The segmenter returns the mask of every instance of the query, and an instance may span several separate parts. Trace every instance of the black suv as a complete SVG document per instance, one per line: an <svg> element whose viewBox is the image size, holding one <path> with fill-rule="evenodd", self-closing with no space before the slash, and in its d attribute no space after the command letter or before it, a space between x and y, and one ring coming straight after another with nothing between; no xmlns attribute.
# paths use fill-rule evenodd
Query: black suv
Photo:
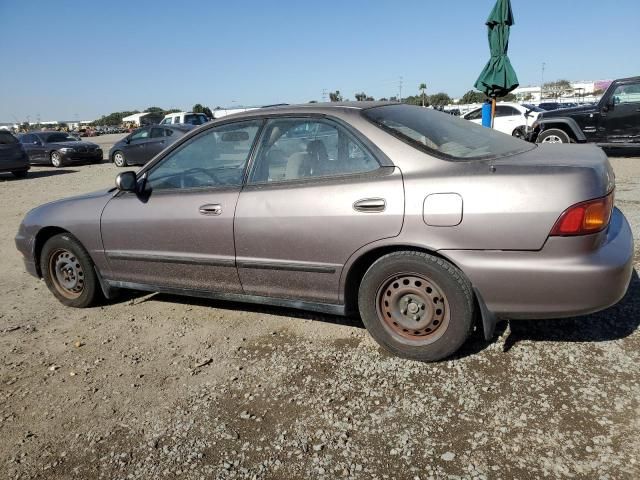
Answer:
<svg viewBox="0 0 640 480"><path fill-rule="evenodd" d="M527 138L530 141L538 143L595 143L605 147L640 147L640 76L630 78L615 80L606 91L598 104L544 112L539 115Z"/></svg>

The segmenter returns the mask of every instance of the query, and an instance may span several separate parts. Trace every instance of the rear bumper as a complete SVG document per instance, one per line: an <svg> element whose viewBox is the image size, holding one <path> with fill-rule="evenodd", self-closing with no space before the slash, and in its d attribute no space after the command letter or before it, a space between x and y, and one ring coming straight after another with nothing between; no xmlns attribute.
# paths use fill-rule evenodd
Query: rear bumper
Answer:
<svg viewBox="0 0 640 480"><path fill-rule="evenodd" d="M602 233L583 237L550 237L541 251L442 251L462 269L482 296L488 310L500 316L512 318L553 318L568 317L595 312L616 304L625 295L632 275L634 250L632 231L622 212L615 208L608 231Z"/></svg>

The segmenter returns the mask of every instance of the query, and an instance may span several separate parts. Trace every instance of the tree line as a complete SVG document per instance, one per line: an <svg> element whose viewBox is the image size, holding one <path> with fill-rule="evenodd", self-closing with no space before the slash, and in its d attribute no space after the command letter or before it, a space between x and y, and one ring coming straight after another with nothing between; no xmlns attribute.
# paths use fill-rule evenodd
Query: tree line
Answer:
<svg viewBox="0 0 640 480"><path fill-rule="evenodd" d="M172 113L180 112L180 109L165 109L155 106L151 106L141 112L137 110L114 112L107 115L103 115L91 124L95 126L106 126L121 125L123 122L123 118L134 114L143 113L148 113L166 115ZM191 112L198 113L202 113L206 115L210 118L213 118L213 113L210 108L199 103L197 103L192 107Z"/></svg>
<svg viewBox="0 0 640 480"><path fill-rule="evenodd" d="M414 105L441 107L457 103L445 92L440 92L430 95L426 94L427 85L423 83L419 85L420 93L401 98L403 103ZM481 103L489 99L486 95L475 90L469 90L458 100L458 104ZM339 90L328 93L330 102L336 102L349 101L349 99L343 97ZM355 93L355 101L374 101L375 98L363 92ZM516 97L513 93L499 99L503 101L516 101ZM384 97L377 100L381 101L398 101L396 95L388 98ZM317 103L314 100L308 103Z"/></svg>

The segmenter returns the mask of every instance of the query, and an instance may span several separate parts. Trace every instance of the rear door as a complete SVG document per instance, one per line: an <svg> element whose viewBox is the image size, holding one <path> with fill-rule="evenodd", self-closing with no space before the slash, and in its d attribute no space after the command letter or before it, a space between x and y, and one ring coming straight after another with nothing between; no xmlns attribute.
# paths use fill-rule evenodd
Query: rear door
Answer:
<svg viewBox="0 0 640 480"><path fill-rule="evenodd" d="M243 290L247 294L335 304L339 303L339 281L343 266L354 252L363 246L379 239L398 235L402 225L404 209L403 181L396 167L382 167L358 139L340 125L330 120L311 118L271 119L267 124L247 184L240 195L235 222L236 259Z"/></svg>
<svg viewBox="0 0 640 480"><path fill-rule="evenodd" d="M494 128L499 131L511 135L518 126L524 125L523 115L515 108L507 105L497 105L496 108L494 123Z"/></svg>
<svg viewBox="0 0 640 480"><path fill-rule="evenodd" d="M640 82L619 85L614 91L612 96L613 104L603 117L608 142L615 143L640 143Z"/></svg>

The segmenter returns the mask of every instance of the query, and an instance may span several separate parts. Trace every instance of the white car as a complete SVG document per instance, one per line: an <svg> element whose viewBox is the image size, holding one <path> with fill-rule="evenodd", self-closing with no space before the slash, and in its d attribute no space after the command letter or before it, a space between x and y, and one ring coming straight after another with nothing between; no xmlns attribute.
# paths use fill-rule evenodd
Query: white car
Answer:
<svg viewBox="0 0 640 480"><path fill-rule="evenodd" d="M494 123L494 129L507 134L522 138L543 110L531 105L522 105L517 103L505 102L501 102L496 105L496 109ZM462 118L466 119L478 124L482 124L482 108L478 108L463 115Z"/></svg>

